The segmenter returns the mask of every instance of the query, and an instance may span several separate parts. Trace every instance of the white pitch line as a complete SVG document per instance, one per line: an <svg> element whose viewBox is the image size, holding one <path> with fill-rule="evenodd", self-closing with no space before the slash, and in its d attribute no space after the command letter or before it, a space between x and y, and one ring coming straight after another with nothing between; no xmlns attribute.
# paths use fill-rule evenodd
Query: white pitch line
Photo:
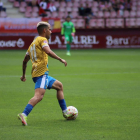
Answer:
<svg viewBox="0 0 140 140"><path fill-rule="evenodd" d="M70 76L75 75L98 75L107 74L105 75L114 74L139 74L140 72L112 72L110 73L83 73L69 74L51 74L51 76L67 76L65 75L69 76L70 74ZM0 75L0 78L5 78L10 77L8 78L19 77L20 79L21 75ZM31 77L31 75L26 75L26 77Z"/></svg>

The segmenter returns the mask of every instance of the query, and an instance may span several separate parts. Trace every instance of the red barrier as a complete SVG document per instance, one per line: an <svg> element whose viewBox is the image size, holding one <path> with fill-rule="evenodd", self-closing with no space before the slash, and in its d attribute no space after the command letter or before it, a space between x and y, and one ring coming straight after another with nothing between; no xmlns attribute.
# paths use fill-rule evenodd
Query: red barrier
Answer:
<svg viewBox="0 0 140 140"><path fill-rule="evenodd" d="M7 36L1 37L0 35L0 49L27 49L33 40L34 38L34 36ZM84 49L99 48L105 48L103 44L100 41L100 39L103 40L103 37L97 37L94 35L85 36L87 35L82 35L80 36L75 36L73 40L73 42L71 46L72 49L82 49L80 48ZM62 49L66 48L66 41L64 41L62 40L60 35L52 35L50 39L49 40L49 44L52 49Z"/></svg>
<svg viewBox="0 0 140 140"><path fill-rule="evenodd" d="M118 30L77 30L76 35L73 40L73 42L71 46L72 49L85 49L104 48L140 48L140 34L139 30L132 30L132 32L128 31L127 29L127 31L116 29ZM27 49L33 40L35 36L0 36L0 49ZM50 39L49 40L49 44L52 49L65 49L66 47L66 41L62 41L60 33L53 33Z"/></svg>
<svg viewBox="0 0 140 140"><path fill-rule="evenodd" d="M35 38L32 36L3 36L5 37L0 36L0 49L9 49L7 50L11 49L9 50L16 49L27 49L33 40Z"/></svg>

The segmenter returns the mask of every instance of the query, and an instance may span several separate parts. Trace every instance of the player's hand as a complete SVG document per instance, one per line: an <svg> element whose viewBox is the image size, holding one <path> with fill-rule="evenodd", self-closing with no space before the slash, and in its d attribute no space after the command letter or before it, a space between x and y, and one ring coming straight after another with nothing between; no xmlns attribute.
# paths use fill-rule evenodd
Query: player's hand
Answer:
<svg viewBox="0 0 140 140"><path fill-rule="evenodd" d="M65 40L65 36L62 36L62 40Z"/></svg>
<svg viewBox="0 0 140 140"><path fill-rule="evenodd" d="M25 82L26 80L25 76L22 76L20 77L21 81Z"/></svg>
<svg viewBox="0 0 140 140"><path fill-rule="evenodd" d="M64 63L65 67L67 66L67 62L63 59L60 59L60 62Z"/></svg>
<svg viewBox="0 0 140 140"><path fill-rule="evenodd" d="M74 38L75 34L75 33L71 33L71 34Z"/></svg>

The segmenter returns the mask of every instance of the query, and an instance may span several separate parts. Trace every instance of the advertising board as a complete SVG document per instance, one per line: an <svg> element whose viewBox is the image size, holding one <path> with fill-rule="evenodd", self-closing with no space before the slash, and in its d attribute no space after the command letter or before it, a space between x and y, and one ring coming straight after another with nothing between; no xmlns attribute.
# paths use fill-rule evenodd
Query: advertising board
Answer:
<svg viewBox="0 0 140 140"><path fill-rule="evenodd" d="M91 49L106 48L110 49L111 48L140 48L140 33L139 31L129 32L128 34L128 31L126 32L115 31L111 30L112 31L97 30L99 31L92 30L86 31L88 30L78 30L77 29L76 34L71 45L71 49ZM30 34L25 34L27 35L20 35L12 36L13 35L2 36L1 34L0 39L0 49L27 49L36 36L38 34L35 34L31 36ZM60 32L56 32L58 33L52 33L52 34L49 40L49 44L52 49L65 49L66 47L66 41L62 40L62 36L61 36Z"/></svg>

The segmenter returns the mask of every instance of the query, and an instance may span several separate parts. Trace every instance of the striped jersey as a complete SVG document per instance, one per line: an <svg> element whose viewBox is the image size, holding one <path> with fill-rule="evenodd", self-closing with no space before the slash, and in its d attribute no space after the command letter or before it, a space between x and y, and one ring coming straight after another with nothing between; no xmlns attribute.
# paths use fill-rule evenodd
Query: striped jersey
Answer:
<svg viewBox="0 0 140 140"><path fill-rule="evenodd" d="M28 54L30 57L32 64L32 69L31 74L32 72L32 78L34 77L38 77L45 74L48 70L48 56L42 48L45 46L49 47L48 42L48 40L44 37L39 36L35 38L29 47L26 54Z"/></svg>

